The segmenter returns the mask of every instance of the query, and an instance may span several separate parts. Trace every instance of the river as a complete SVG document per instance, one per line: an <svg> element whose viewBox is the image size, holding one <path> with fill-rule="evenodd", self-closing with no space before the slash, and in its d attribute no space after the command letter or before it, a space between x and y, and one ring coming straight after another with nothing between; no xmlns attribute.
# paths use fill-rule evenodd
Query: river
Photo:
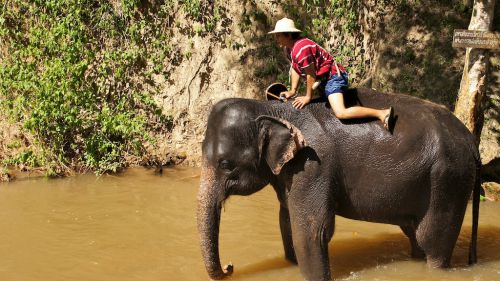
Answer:
<svg viewBox="0 0 500 281"><path fill-rule="evenodd" d="M119 175L107 175L99 177L84 175L61 179L30 179L0 184L0 281L112 281L209 280L202 261L196 224L196 199L199 182L199 169L178 167L165 169L163 175L155 175L153 170L136 168ZM429 269L423 261L412 260L409 256L409 243L398 227L337 218L335 235L329 245L333 277L339 280L500 280L500 203L482 202L480 210L480 221L478 245L478 264L472 267L466 266L471 223L469 206L460 237L452 259L453 268L447 270ZM272 188L267 187L260 192L248 197L232 197L226 203L222 214L220 243L222 264L232 261L235 267L231 280L288 281L303 280L298 267L284 260L278 221L278 202Z"/></svg>

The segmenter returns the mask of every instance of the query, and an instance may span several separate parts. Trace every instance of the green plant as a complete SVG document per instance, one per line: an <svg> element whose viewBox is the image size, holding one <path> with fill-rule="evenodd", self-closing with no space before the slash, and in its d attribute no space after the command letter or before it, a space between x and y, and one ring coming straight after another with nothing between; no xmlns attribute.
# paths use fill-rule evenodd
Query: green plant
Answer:
<svg viewBox="0 0 500 281"><path fill-rule="evenodd" d="M169 121L151 98L152 93L144 92L141 85L135 82L146 79L153 73L164 73L163 61L169 57L170 47L164 44L169 35L158 31L162 28L150 27L139 13L140 0L122 0L118 6L95 0L36 0L30 1L12 0L7 2L0 18L0 48L5 49L9 55L0 61L0 105L12 120L22 123L25 130L34 136L32 145L38 149L24 151L4 162L11 165L46 166L48 176L60 175L72 168L90 169L99 173L118 170L126 164L124 158L128 155L143 155L145 143L154 143L151 133L159 128L155 121ZM146 42L146 38L153 38L152 43ZM170 0L163 5L173 5Z"/></svg>
<svg viewBox="0 0 500 281"><path fill-rule="evenodd" d="M184 11L190 16L194 18L198 17L200 14L202 6L201 4L202 4L200 0L184 0L183 3L184 4L183 7Z"/></svg>
<svg viewBox="0 0 500 281"><path fill-rule="evenodd" d="M195 0L184 0L179 2L182 8L189 19L193 20L197 23L191 27L192 31L199 36L203 36L215 30L217 23L221 20L222 16L220 10L219 1Z"/></svg>
<svg viewBox="0 0 500 281"><path fill-rule="evenodd" d="M4 159L2 162L3 165L25 165L31 167L39 167L44 161L44 159L37 155L31 150L27 150L21 152L14 157L8 159Z"/></svg>

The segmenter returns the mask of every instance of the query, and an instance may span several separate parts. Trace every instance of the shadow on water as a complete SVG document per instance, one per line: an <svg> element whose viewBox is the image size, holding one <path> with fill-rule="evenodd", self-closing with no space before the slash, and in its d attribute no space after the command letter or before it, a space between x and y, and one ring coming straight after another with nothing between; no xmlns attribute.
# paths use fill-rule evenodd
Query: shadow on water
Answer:
<svg viewBox="0 0 500 281"><path fill-rule="evenodd" d="M329 253L331 270L336 277L346 277L350 275L350 272L355 272L380 265L388 264L395 261L410 260L410 246L405 234L393 233L386 233L369 238L355 237L351 239L333 239L329 245Z"/></svg>
<svg viewBox="0 0 500 281"><path fill-rule="evenodd" d="M329 255L331 263L331 270L336 278L344 278L349 276L352 272L356 272L389 264L400 261L409 261L413 259L410 256L410 245L408 240L404 234L394 233L383 233L370 238L357 237L345 239L337 239L333 238L329 245ZM480 226L478 241L478 264L492 262L500 261L500 228L493 226ZM282 257L275 257L245 266L236 269L234 277L250 276L268 271L280 270L285 268L295 266L293 263L289 262ZM452 259L452 268L456 269L468 267L467 263L468 259L468 252L471 229L463 229L460 234L459 238L455 247ZM465 228L470 228L470 226L465 226ZM422 264L426 261L421 260Z"/></svg>

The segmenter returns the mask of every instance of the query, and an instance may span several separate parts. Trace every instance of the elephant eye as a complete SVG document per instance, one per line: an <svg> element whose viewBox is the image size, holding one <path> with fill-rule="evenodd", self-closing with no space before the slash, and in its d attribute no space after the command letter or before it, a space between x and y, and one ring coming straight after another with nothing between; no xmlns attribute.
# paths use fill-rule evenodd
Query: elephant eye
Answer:
<svg viewBox="0 0 500 281"><path fill-rule="evenodd" d="M234 165L228 160L221 160L219 163L219 168L223 170L226 170L230 171L234 169Z"/></svg>

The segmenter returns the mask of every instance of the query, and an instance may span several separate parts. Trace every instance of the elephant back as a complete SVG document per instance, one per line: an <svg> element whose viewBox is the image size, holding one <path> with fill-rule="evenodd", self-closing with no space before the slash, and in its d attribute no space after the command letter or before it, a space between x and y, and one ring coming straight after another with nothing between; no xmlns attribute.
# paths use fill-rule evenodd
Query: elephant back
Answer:
<svg viewBox="0 0 500 281"><path fill-rule="evenodd" d="M445 106L407 95L401 94L382 93L371 89L359 88L351 88L344 95L346 107L358 105L374 108L383 109L393 105L395 112L395 125L392 133L385 130L379 120L372 118L367 118L340 120L334 116L328 102L324 99L316 99L307 107L311 115L312 122L318 124L312 127L320 127L323 135L319 134L318 140L312 141L321 144L335 142L335 146L329 149L352 151L365 156L371 153L379 153L373 158L379 158L383 155L393 155L397 154L406 155L415 154L415 158L422 158L422 161L432 161L439 154L451 150L469 154L477 161L479 154L474 137L464 125ZM312 134L305 133L306 138L311 135L316 136ZM376 152L371 148L377 146Z"/></svg>

